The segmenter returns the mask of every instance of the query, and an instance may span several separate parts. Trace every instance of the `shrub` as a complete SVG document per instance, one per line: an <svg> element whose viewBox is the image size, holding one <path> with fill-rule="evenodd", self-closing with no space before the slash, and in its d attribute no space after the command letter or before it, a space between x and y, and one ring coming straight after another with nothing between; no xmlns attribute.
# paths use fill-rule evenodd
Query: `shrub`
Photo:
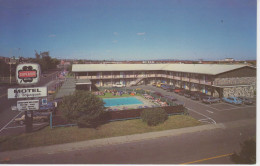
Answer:
<svg viewBox="0 0 260 166"><path fill-rule="evenodd" d="M101 119L103 118L104 110L104 104L102 100L96 96L91 93L86 91L78 90L79 91L75 91L72 95L64 97L62 102L58 109L62 111L63 116L70 122L75 123L80 127L95 127L100 124Z"/></svg>
<svg viewBox="0 0 260 166"><path fill-rule="evenodd" d="M159 124L164 122L164 121L168 119L168 115L167 113L164 109L160 108L153 108L151 109L147 109L141 112L141 119L145 122L150 126L155 126Z"/></svg>

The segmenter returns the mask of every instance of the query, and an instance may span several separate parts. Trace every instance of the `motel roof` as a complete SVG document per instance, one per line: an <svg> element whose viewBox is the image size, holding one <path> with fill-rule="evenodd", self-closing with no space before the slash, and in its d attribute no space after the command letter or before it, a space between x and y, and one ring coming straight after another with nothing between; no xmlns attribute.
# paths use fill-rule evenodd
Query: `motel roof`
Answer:
<svg viewBox="0 0 260 166"><path fill-rule="evenodd" d="M241 68L245 67L248 65L218 64L73 64L72 68L72 72L91 72L112 71L158 71L156 70L173 71L180 72L193 73L204 74L215 75Z"/></svg>

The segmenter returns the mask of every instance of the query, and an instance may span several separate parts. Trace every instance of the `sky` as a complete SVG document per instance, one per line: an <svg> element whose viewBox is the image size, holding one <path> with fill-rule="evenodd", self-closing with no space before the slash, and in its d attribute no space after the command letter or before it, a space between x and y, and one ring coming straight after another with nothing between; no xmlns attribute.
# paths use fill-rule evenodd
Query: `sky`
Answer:
<svg viewBox="0 0 260 166"><path fill-rule="evenodd" d="M34 57L35 51L40 52L49 51L51 57L63 59L116 60L148 60L165 59L196 60L200 59L207 60L219 60L227 58L233 58L236 60L256 60L256 0L145 0L0 0L0 56L11 57L13 56Z"/></svg>

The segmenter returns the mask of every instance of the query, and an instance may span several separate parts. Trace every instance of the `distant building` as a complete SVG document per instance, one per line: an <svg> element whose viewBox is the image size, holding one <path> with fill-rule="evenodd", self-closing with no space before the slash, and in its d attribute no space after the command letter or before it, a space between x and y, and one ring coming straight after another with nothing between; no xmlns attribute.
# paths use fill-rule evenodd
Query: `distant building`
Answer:
<svg viewBox="0 0 260 166"><path fill-rule="evenodd" d="M142 61L143 64L154 64L156 62L152 61Z"/></svg>
<svg viewBox="0 0 260 166"><path fill-rule="evenodd" d="M10 58L6 57L0 56L0 60L1 60L6 63L9 63L10 62Z"/></svg>
<svg viewBox="0 0 260 166"><path fill-rule="evenodd" d="M225 58L224 62L225 61L229 62L233 62L236 61L232 58Z"/></svg>

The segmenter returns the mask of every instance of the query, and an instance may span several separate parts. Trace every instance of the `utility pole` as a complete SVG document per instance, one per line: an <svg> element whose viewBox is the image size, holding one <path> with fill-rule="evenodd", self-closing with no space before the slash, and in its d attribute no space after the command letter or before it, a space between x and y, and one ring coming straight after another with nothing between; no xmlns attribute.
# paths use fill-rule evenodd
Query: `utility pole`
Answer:
<svg viewBox="0 0 260 166"><path fill-rule="evenodd" d="M10 69L10 86L11 84L11 69L12 57L12 47L10 51L11 53L11 55L9 63L10 67L9 65Z"/></svg>
<svg viewBox="0 0 260 166"><path fill-rule="evenodd" d="M11 58L9 63L10 65L10 86L11 84Z"/></svg>

